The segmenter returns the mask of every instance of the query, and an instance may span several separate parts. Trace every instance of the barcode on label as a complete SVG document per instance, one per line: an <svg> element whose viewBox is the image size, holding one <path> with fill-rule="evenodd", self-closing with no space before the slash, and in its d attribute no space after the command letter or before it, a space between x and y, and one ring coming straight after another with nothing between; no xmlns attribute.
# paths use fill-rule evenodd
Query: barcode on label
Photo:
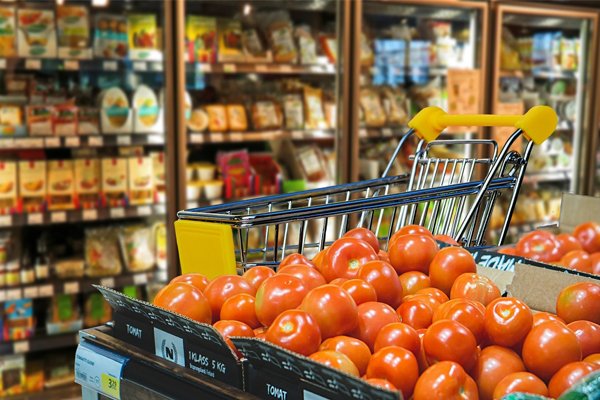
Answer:
<svg viewBox="0 0 600 400"><path fill-rule="evenodd" d="M120 145L131 145L131 136L127 135L117 136L117 144Z"/></svg>
<svg viewBox="0 0 600 400"><path fill-rule="evenodd" d="M115 61L104 61L103 65L103 69L106 71L116 71L117 69L117 62Z"/></svg>
<svg viewBox="0 0 600 400"><path fill-rule="evenodd" d="M87 381L88 377L89 376L85 373L80 371L76 371L76 374L77 378L82 380L83 381Z"/></svg>

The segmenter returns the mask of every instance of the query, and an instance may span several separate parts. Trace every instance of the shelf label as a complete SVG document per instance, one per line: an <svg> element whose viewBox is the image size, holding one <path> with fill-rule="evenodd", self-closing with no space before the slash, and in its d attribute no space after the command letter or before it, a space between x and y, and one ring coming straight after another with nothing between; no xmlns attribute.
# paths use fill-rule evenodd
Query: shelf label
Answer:
<svg viewBox="0 0 600 400"><path fill-rule="evenodd" d="M103 137L101 136L90 136L88 139L88 145L91 147L99 147L103 146L104 142L103 141Z"/></svg>
<svg viewBox="0 0 600 400"><path fill-rule="evenodd" d="M392 129L390 128L382 128L382 135L388 137L392 136Z"/></svg>
<svg viewBox="0 0 600 400"><path fill-rule="evenodd" d="M150 215L152 214L152 210L151 206L147 205L143 206L139 206L137 210L137 214L140 216L145 216Z"/></svg>
<svg viewBox="0 0 600 400"><path fill-rule="evenodd" d="M51 284L46 284L48 285L43 285L39 287L39 296L42 297L52 297L54 294L54 286Z"/></svg>
<svg viewBox="0 0 600 400"><path fill-rule="evenodd" d="M148 135L147 138L147 142L150 144L164 144L165 140L164 135Z"/></svg>
<svg viewBox="0 0 600 400"><path fill-rule="evenodd" d="M96 209L87 209L82 212L82 219L86 221L95 220L99 219L98 218L98 210Z"/></svg>
<svg viewBox="0 0 600 400"><path fill-rule="evenodd" d="M119 68L118 67L117 61L104 61L103 64L103 69L106 71L115 71Z"/></svg>
<svg viewBox="0 0 600 400"><path fill-rule="evenodd" d="M41 68L41 60L39 59L26 59L25 64L25 69L32 70L40 70Z"/></svg>
<svg viewBox="0 0 600 400"><path fill-rule="evenodd" d="M22 292L20 288L16 288L18 289L7 289L6 294L6 299L7 301L12 300L18 300L22 298Z"/></svg>
<svg viewBox="0 0 600 400"><path fill-rule="evenodd" d="M60 139L59 137L49 137L44 139L45 145L45 147L49 148L60 147L61 144Z"/></svg>
<svg viewBox="0 0 600 400"><path fill-rule="evenodd" d="M15 140L13 139L8 139L2 138L4 139L0 139L0 148L14 148L15 146Z"/></svg>
<svg viewBox="0 0 600 400"><path fill-rule="evenodd" d="M168 274L166 270L158 270L156 273L156 281L159 282L168 282Z"/></svg>
<svg viewBox="0 0 600 400"><path fill-rule="evenodd" d="M51 215L51 222L54 223L59 223L66 222L67 218L67 214L66 211L61 211L57 212L53 212Z"/></svg>
<svg viewBox="0 0 600 400"><path fill-rule="evenodd" d="M2 215L4 216L0 216L0 227L5 227L12 226L12 215Z"/></svg>
<svg viewBox="0 0 600 400"><path fill-rule="evenodd" d="M367 130L365 129L359 129L359 137L367 137Z"/></svg>
<svg viewBox="0 0 600 400"><path fill-rule="evenodd" d="M39 287L37 286L32 286L28 287L25 287L24 290L23 294L24 298L32 299L35 298L39 297Z"/></svg>
<svg viewBox="0 0 600 400"><path fill-rule="evenodd" d="M100 285L106 287L110 288L114 288L116 286L115 281L115 279L111 277L107 278L104 278L100 280Z"/></svg>
<svg viewBox="0 0 600 400"><path fill-rule="evenodd" d="M30 213L32 214L28 214L28 219L27 217L28 225L43 224L43 214L41 213Z"/></svg>
<svg viewBox="0 0 600 400"><path fill-rule="evenodd" d="M128 359L116 354L85 343L79 345L76 352L75 365L75 382L96 391L115 399L120 400L120 383L122 375L122 370Z"/></svg>
<svg viewBox="0 0 600 400"><path fill-rule="evenodd" d="M4 302L5 300L6 302L6 291L4 290L0 290L0 303Z"/></svg>
<svg viewBox="0 0 600 400"><path fill-rule="evenodd" d="M155 351L156 355L162 358L185 367L185 352L183 339L154 327Z"/></svg>
<svg viewBox="0 0 600 400"><path fill-rule="evenodd" d="M14 342L13 346L13 350L15 354L22 353L28 353L30 348L29 341L25 340L26 341L18 341Z"/></svg>
<svg viewBox="0 0 600 400"><path fill-rule="evenodd" d="M147 283L148 279L148 277L146 273L139 273L135 275L134 274L133 279L134 285L142 285Z"/></svg>
<svg viewBox="0 0 600 400"><path fill-rule="evenodd" d="M224 142L224 135L221 133L213 133L210 135L211 141L212 142Z"/></svg>
<svg viewBox="0 0 600 400"><path fill-rule="evenodd" d="M243 141L243 134L239 132L231 132L229 136L230 141L235 142L239 142Z"/></svg>
<svg viewBox="0 0 600 400"><path fill-rule="evenodd" d="M226 73L235 73L236 71L236 65L234 64L224 64L223 67L223 71Z"/></svg>
<svg viewBox="0 0 600 400"><path fill-rule="evenodd" d="M190 134L190 143L203 143L204 139L204 135L200 133L193 133L195 134Z"/></svg>
<svg viewBox="0 0 600 400"><path fill-rule="evenodd" d="M79 147L80 145L80 138L76 136L71 136L73 137L67 137L65 140L65 146L68 147Z"/></svg>
<svg viewBox="0 0 600 400"><path fill-rule="evenodd" d="M202 72L211 72L212 70L212 68L211 64L207 64L201 63L202 64L198 64L198 70Z"/></svg>
<svg viewBox="0 0 600 400"><path fill-rule="evenodd" d="M71 282L66 282L64 285L64 293L67 294L74 294L79 293L80 289L80 286L78 281L75 281Z"/></svg>
<svg viewBox="0 0 600 400"><path fill-rule="evenodd" d="M290 65L283 64L279 66L281 72L291 72L292 70L292 66Z"/></svg>
<svg viewBox="0 0 600 400"><path fill-rule="evenodd" d="M260 73L268 72L268 68L267 65L261 64L259 64L255 66L256 73L257 72L262 72Z"/></svg>
<svg viewBox="0 0 600 400"><path fill-rule="evenodd" d="M131 145L131 136L129 135L119 135L121 136L117 136L117 145Z"/></svg>
<svg viewBox="0 0 600 400"><path fill-rule="evenodd" d="M64 63L64 69L67 70L79 70L79 61L75 60L65 60Z"/></svg>
<svg viewBox="0 0 600 400"><path fill-rule="evenodd" d="M122 207L116 207L110 209L110 217L113 218L124 218L125 216L125 209Z"/></svg>
<svg viewBox="0 0 600 400"><path fill-rule="evenodd" d="M133 70L136 71L147 71L147 63L143 61L136 61L138 62L133 62Z"/></svg>
<svg viewBox="0 0 600 400"><path fill-rule="evenodd" d="M158 215L166 214L166 205L164 204L156 204L158 205L154 205L154 213Z"/></svg>
<svg viewBox="0 0 600 400"><path fill-rule="evenodd" d="M314 73L318 73L326 71L326 68L322 67L318 65L314 65L309 67L309 70Z"/></svg>
<svg viewBox="0 0 600 400"><path fill-rule="evenodd" d="M291 133L292 139L297 140L303 140L305 136L304 137L304 132L300 131L292 131Z"/></svg>
<svg viewBox="0 0 600 400"><path fill-rule="evenodd" d="M15 141L16 147L25 148L40 148L44 147L44 142L43 138L26 138L24 139L16 139Z"/></svg>
<svg viewBox="0 0 600 400"><path fill-rule="evenodd" d="M6 60L7 59L4 58L0 59L0 69L6 69Z"/></svg>

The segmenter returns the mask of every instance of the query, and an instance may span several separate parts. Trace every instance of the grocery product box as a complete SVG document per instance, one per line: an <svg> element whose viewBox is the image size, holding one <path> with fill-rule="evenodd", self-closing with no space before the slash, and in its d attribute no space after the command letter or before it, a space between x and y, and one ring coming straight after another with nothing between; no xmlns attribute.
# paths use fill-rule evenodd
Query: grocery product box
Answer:
<svg viewBox="0 0 600 400"><path fill-rule="evenodd" d="M101 166L102 186L101 184L102 202L103 206L114 207L125 206L127 203L128 181L127 158L106 158L102 159Z"/></svg>
<svg viewBox="0 0 600 400"><path fill-rule="evenodd" d="M26 125L25 127L22 107L18 105L8 104L0 104L0 138L4 137L25 136L27 132Z"/></svg>
<svg viewBox="0 0 600 400"><path fill-rule="evenodd" d="M48 162L48 174L47 178L48 186L48 192L47 205L49 210L58 210L75 209L74 173L73 162L72 160L53 160Z"/></svg>
<svg viewBox="0 0 600 400"><path fill-rule="evenodd" d="M34 136L44 136L53 135L53 123L54 107L46 105L32 105L26 107L26 116L29 135Z"/></svg>
<svg viewBox="0 0 600 400"><path fill-rule="evenodd" d="M78 114L77 107L64 105L54 106L54 131L56 135L61 136L71 136L77 134L77 118Z"/></svg>
<svg viewBox="0 0 600 400"><path fill-rule="evenodd" d="M128 182L129 192L129 201L131 205L150 204L154 203L153 165L153 161L151 157L137 157L128 159L128 172L129 178Z"/></svg>
<svg viewBox="0 0 600 400"><path fill-rule="evenodd" d="M33 311L33 301L30 299L22 299L18 300L12 300L4 303L4 328L3 336L5 340L23 340L34 336L36 323Z"/></svg>
<svg viewBox="0 0 600 400"><path fill-rule="evenodd" d="M152 159L153 165L153 174L154 188L156 196L156 203L166 203L166 186L165 163L165 152L153 152L149 154Z"/></svg>
<svg viewBox="0 0 600 400"><path fill-rule="evenodd" d="M88 158L84 159L77 159L74 161L75 177L75 197L76 205L82 209L97 208L100 204L100 185L101 181L100 170L100 163L98 159L93 158L91 159Z"/></svg>
<svg viewBox="0 0 600 400"><path fill-rule="evenodd" d="M19 196L23 212L37 212L44 211L46 202L47 185L46 166L46 162L42 160L30 160L26 161L19 161L18 170Z"/></svg>
<svg viewBox="0 0 600 400"><path fill-rule="evenodd" d="M9 161L0 161L0 215L11 214L19 211L18 203L17 180L17 163Z"/></svg>
<svg viewBox="0 0 600 400"><path fill-rule="evenodd" d="M186 18L186 42L187 62L193 62L214 63L216 60L217 36L216 38L217 26L216 18L212 17L199 16L195 15L188 15Z"/></svg>
<svg viewBox="0 0 600 400"><path fill-rule="evenodd" d="M135 60L162 61L162 53L159 49L158 42L160 36L157 27L157 20L155 14L130 14L128 18L129 58Z"/></svg>
<svg viewBox="0 0 600 400"><path fill-rule="evenodd" d="M16 10L14 6L0 6L0 57L14 57L16 54L16 22L15 18Z"/></svg>
<svg viewBox="0 0 600 400"><path fill-rule="evenodd" d="M125 16L115 14L99 13L94 16L94 34L93 53L96 58L113 58L122 59L126 57L128 52L127 19Z"/></svg>
<svg viewBox="0 0 600 400"><path fill-rule="evenodd" d="M18 355L6 355L0 358L0 396L5 396L23 393L25 390L25 356L22 354Z"/></svg>
<svg viewBox="0 0 600 400"><path fill-rule="evenodd" d="M55 23L55 14L54 10L48 9L38 9L22 8L18 10L17 20L18 22L18 57L54 58L57 56L57 47Z"/></svg>
<svg viewBox="0 0 600 400"><path fill-rule="evenodd" d="M60 58L64 58L87 59L91 58L91 48L89 45L90 29L89 22L89 15L88 8L83 6L57 6L58 54Z"/></svg>

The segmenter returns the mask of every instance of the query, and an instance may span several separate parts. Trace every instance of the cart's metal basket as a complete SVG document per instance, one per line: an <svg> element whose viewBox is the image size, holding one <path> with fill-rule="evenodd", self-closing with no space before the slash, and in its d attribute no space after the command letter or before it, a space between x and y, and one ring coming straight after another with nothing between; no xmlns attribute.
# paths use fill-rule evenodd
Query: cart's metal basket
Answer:
<svg viewBox="0 0 600 400"><path fill-rule="evenodd" d="M525 116L449 115L435 107L425 108L409 122L410 130L400 141L394 154L395 158L406 139L415 132L421 139L414 154L411 175L388 177L389 164L383 178L287 195L279 195L215 206L179 211L176 226L177 243L183 272L200 272L210 277L231 273L256 265L276 266L287 255L293 252L314 255L355 226L363 226L374 231L387 249L387 242L392 234L406 224L417 224L427 227L434 235L441 234L448 235L467 246L485 245L486 233L499 195L507 195L510 199L507 209L500 217L503 221L498 241L501 245L507 233L527 164L533 145L542 143L556 129L557 117L550 107L533 107ZM447 126L471 126L514 126L516 130L498 152L498 144L492 140L435 140ZM491 154L488 158L463 157L446 151L448 145L470 147L471 154ZM523 153L509 150L517 138L523 134L529 141Z"/></svg>

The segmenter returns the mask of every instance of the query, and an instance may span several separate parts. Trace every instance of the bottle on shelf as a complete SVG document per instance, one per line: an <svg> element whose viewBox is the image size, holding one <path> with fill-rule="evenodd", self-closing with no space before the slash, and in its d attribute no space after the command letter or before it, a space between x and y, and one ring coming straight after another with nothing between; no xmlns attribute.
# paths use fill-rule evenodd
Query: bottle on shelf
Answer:
<svg viewBox="0 0 600 400"><path fill-rule="evenodd" d="M35 274L36 280L41 281L45 280L49 278L50 268L50 261L48 253L47 236L43 235L38 239L37 246L37 254L35 262Z"/></svg>
<svg viewBox="0 0 600 400"><path fill-rule="evenodd" d="M31 284L35 282L35 272L34 267L32 263L30 251L25 250L23 256L21 264L20 277L20 282L24 285Z"/></svg>

